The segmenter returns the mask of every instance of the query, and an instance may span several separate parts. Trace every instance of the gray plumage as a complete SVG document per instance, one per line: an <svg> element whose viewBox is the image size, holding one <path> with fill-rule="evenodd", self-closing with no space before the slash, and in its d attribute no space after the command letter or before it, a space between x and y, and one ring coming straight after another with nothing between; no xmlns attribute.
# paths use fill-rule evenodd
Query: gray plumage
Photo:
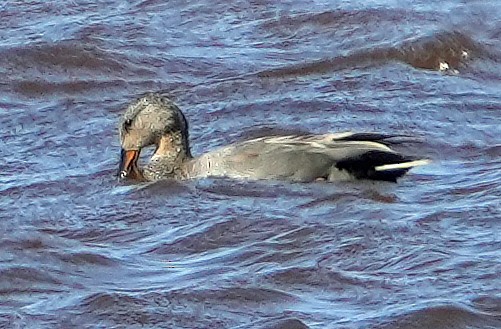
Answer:
<svg viewBox="0 0 501 329"><path fill-rule="evenodd" d="M427 163L427 160L420 160L397 153L386 145L393 138L399 136L375 133L345 133L314 135L267 136L228 145L197 157L191 156L187 120L179 108L167 98L158 94L148 94L138 99L128 106L119 125L122 153L132 151L136 153L135 162L141 149L154 144L156 149L149 163L142 169L136 168L139 177L151 181L170 178L185 179L220 176L238 179L272 179L308 182L318 180L370 179L374 180L395 181L413 167ZM127 177L132 169L121 170L121 177ZM128 164L121 163L121 169ZM133 160L131 166L137 166Z"/></svg>

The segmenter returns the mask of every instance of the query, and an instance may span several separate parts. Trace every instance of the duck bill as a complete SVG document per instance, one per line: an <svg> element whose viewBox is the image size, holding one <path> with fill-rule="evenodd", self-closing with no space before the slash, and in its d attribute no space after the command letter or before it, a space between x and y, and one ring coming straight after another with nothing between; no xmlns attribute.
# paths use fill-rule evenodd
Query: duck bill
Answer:
<svg viewBox="0 0 501 329"><path fill-rule="evenodd" d="M141 179L142 176L138 167L137 162L140 154L139 150L127 150L121 149L121 156L118 173L118 177L122 179L125 178L137 179Z"/></svg>

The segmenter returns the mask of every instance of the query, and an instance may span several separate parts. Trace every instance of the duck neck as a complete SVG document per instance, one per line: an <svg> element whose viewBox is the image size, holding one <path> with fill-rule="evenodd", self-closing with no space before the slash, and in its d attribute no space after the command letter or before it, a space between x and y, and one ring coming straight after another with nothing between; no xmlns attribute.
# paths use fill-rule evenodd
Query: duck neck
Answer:
<svg viewBox="0 0 501 329"><path fill-rule="evenodd" d="M163 158L163 161L166 161L172 164L179 164L183 162L192 158L188 138L189 137L179 132L169 134L161 137L157 144L157 148L153 156Z"/></svg>

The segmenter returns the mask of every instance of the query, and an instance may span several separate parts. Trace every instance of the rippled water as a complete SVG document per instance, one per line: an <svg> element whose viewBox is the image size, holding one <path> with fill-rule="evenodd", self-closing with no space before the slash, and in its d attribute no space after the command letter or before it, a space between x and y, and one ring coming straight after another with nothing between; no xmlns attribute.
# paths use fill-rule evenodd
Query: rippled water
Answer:
<svg viewBox="0 0 501 329"><path fill-rule="evenodd" d="M501 328L501 46L501 8L498 1L286 1L116 1L6 1L0 4L0 118L1 122L0 221L0 327L5 328L411 328ZM433 159L430 166L416 168L397 184L360 182L337 183L240 182L222 179L159 183L135 186L119 184L114 176L118 165L117 121L127 103L146 91L164 91L173 97L189 119L194 154L234 141L265 133L296 131L324 132L352 130L415 134L420 142L398 146L401 151Z"/></svg>

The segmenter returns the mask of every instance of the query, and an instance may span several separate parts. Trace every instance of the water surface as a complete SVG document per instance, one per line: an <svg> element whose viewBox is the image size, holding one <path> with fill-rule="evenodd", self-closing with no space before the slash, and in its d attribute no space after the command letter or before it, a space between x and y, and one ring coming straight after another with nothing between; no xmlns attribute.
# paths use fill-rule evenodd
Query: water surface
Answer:
<svg viewBox="0 0 501 329"><path fill-rule="evenodd" d="M0 328L287 328L501 328L501 91L501 8L497 1L288 1L242 0L232 1L40 1L9 1L0 4L0 119L1 123L0 220ZM225 144L264 133L303 131L320 133L351 130L411 134L419 137L418 142L397 146L403 152L433 159L432 165L415 169L397 184L361 182L299 184L283 182L240 182L222 179L158 183L138 186L119 184L114 176L118 166L119 148L116 125L125 105L146 91L163 91L175 99L190 121L193 153L198 154Z"/></svg>

